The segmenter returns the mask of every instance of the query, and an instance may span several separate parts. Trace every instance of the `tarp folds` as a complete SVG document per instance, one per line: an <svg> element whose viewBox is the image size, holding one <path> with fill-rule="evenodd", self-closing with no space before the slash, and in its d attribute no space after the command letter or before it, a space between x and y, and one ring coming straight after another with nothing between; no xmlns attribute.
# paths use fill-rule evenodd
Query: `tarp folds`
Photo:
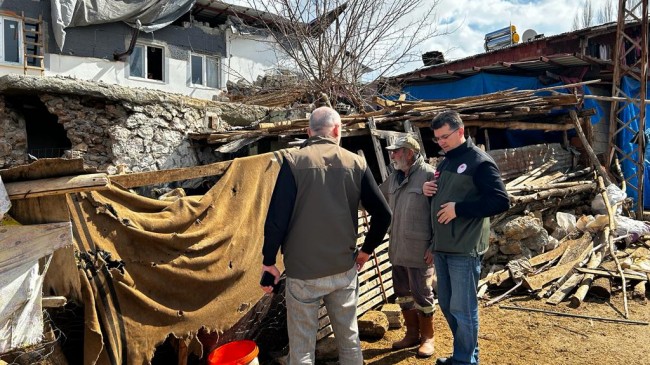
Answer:
<svg viewBox="0 0 650 365"><path fill-rule="evenodd" d="M65 28L123 21L132 27L147 32L151 32L161 29L173 22L192 8L196 0L139 0L126 1L104 0L51 0L52 24L56 41L62 51L65 41Z"/></svg>
<svg viewBox="0 0 650 365"><path fill-rule="evenodd" d="M201 327L220 334L229 329L252 310L263 295L258 285L262 261L263 226L276 178L283 159L280 151L235 160L213 188L204 195L184 197L172 202L149 199L115 188L106 191L78 194L68 199L80 260L85 313L84 364L147 364L153 355L156 347L171 333L184 338L193 338ZM201 352L200 347L191 346L190 351Z"/></svg>

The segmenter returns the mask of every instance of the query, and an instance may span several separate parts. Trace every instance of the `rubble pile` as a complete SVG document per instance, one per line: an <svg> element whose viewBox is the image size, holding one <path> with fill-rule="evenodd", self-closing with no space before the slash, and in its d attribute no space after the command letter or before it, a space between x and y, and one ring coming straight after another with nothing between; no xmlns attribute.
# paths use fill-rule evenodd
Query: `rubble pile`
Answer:
<svg viewBox="0 0 650 365"><path fill-rule="evenodd" d="M600 297L610 297L613 291L622 291L625 304L625 314L627 318L627 292L632 293L631 297L646 301L646 285L650 279L650 224L624 216L622 206L629 203L625 193L613 183L605 187L602 178L596 178L591 169L584 169L579 181L574 181L578 174L563 174L551 173L531 180L532 172L507 184L511 199L511 210L492 220L490 246L483 258L482 278L479 283L479 297L488 299L487 291L494 293L509 289L506 293L492 298L486 305L495 304L514 292L527 293L554 306L568 299L570 307L579 307L588 294ZM570 202L566 203L557 202L555 206L538 204L550 198ZM543 193L553 190L557 192L552 196ZM546 186L538 182L547 180ZM555 175L554 181L547 177Z"/></svg>
<svg viewBox="0 0 650 365"><path fill-rule="evenodd" d="M306 82L295 74L288 71L280 71L276 74L272 74L258 77L256 81L252 83L245 79L240 79L236 83L229 81L227 85L228 93L228 97L230 101L256 105L261 105L269 107L286 107L301 103L308 92L309 88Z"/></svg>

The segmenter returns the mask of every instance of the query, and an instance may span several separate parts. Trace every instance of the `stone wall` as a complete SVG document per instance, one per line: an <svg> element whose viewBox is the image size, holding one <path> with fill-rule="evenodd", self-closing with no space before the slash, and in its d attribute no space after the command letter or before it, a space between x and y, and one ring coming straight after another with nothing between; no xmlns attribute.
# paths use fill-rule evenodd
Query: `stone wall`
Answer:
<svg viewBox="0 0 650 365"><path fill-rule="evenodd" d="M13 166L27 163L27 135L25 121L24 117L6 106L4 98L0 97L0 168L8 166Z"/></svg>
<svg viewBox="0 0 650 365"><path fill-rule="evenodd" d="M199 158L187 137L188 132L202 131L206 129L205 123L207 110L163 104L138 105L126 102L119 103L84 97L46 94L40 97L50 113L57 116L59 122L63 125L72 144L73 153L82 156L87 166L103 171L115 172L119 166L125 171L136 172L167 169L199 165Z"/></svg>

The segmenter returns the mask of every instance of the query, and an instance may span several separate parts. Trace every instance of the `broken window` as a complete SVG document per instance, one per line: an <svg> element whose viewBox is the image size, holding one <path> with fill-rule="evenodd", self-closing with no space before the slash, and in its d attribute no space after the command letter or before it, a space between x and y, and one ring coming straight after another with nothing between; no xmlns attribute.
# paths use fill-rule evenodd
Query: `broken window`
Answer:
<svg viewBox="0 0 650 365"><path fill-rule="evenodd" d="M144 78L153 80L164 81L164 49L161 47L157 47L145 45L138 45L134 47L132 54L129 56L130 76Z"/></svg>
<svg viewBox="0 0 650 365"><path fill-rule="evenodd" d="M215 57L211 57L203 55L199 55L193 54L191 57L191 83L194 85L199 85L214 88L219 88L219 59Z"/></svg>
<svg viewBox="0 0 650 365"><path fill-rule="evenodd" d="M0 17L0 21L1 25L0 30L2 34L1 38L3 43L1 49L1 61L6 62L17 63L21 62L20 50L21 30L21 22L16 19L4 17Z"/></svg>

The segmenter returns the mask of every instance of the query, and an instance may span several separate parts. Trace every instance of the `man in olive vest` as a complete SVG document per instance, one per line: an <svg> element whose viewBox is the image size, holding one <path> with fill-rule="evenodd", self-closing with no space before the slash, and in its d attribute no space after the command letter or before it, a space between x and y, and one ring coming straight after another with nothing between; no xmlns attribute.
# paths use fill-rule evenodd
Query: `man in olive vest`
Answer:
<svg viewBox="0 0 650 365"><path fill-rule="evenodd" d="M389 256L392 268L393 287L405 321L406 331L404 338L392 344L392 349L402 349L419 345L417 354L421 357L430 357L434 352L433 326L434 302L433 286L435 274L432 264L433 257L429 249L432 233L430 199L423 195L422 187L425 182L431 180L434 176L435 169L424 161L420 153L420 145L412 136L399 137L392 145L387 146L394 171L380 187L387 199L393 214L390 231Z"/></svg>
<svg viewBox="0 0 650 365"><path fill-rule="evenodd" d="M434 135L433 139L441 148L446 157L438 164L436 171L437 178L422 185L424 194L432 197L431 210L433 233L433 250L437 279L437 290L439 305L449 325L454 339L452 356L448 358L437 358L436 365L479 364L478 333L479 324L478 312L477 288L481 267L481 257L488 248L490 232L489 217L505 211L509 208L509 199L497 166L491 157L473 144L472 140L464 137L464 126L459 114L453 111L447 111L441 113L434 118L431 125Z"/></svg>
<svg viewBox="0 0 650 365"><path fill-rule="evenodd" d="M338 345L340 364L359 365L363 364L356 314L358 295L357 272L363 267L369 256L382 241L390 223L391 215L388 205L378 187L365 159L340 147L341 120L336 110L322 106L311 113L308 132L309 138L298 151L289 154L281 167L272 196L266 220L262 271L273 274L276 285L281 274L275 264L278 251L281 247L287 276L285 291L289 340L289 365L314 364L316 336L319 324L318 315L320 300L324 301ZM372 223L361 248L355 256L357 236L359 202L372 216ZM263 290L268 293L272 291L272 286L263 286Z"/></svg>

